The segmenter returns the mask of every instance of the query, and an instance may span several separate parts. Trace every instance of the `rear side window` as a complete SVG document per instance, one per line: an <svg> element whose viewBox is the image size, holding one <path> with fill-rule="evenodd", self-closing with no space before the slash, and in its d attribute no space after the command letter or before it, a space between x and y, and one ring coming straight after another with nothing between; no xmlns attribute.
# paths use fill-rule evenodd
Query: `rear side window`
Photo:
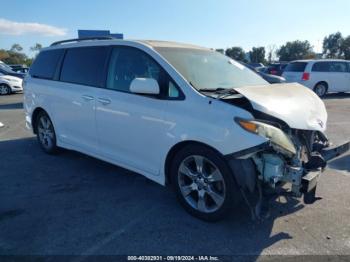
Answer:
<svg viewBox="0 0 350 262"><path fill-rule="evenodd" d="M330 63L328 62L317 62L313 65L312 70L314 72L330 72Z"/></svg>
<svg viewBox="0 0 350 262"><path fill-rule="evenodd" d="M62 67L61 71L60 80L66 82L78 84L85 85L100 87L104 86L105 72L106 61L108 54L109 47L83 47L81 48L72 48L67 50Z"/></svg>
<svg viewBox="0 0 350 262"><path fill-rule="evenodd" d="M330 65L330 72L339 72L341 73L348 72L348 70L347 63L345 62L331 62Z"/></svg>
<svg viewBox="0 0 350 262"><path fill-rule="evenodd" d="M38 56L35 60L30 68L29 74L33 77L52 80L53 79L60 59L63 54L64 50L62 49L55 49L57 50L44 51L40 52Z"/></svg>
<svg viewBox="0 0 350 262"><path fill-rule="evenodd" d="M284 71L287 72L304 72L305 68L307 64L306 62L293 62L289 64L288 64L285 69Z"/></svg>

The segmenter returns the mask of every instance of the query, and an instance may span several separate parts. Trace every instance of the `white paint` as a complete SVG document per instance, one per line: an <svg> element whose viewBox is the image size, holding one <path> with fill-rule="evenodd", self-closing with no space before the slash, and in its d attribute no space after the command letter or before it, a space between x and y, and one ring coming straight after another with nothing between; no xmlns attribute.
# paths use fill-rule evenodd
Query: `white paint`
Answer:
<svg viewBox="0 0 350 262"><path fill-rule="evenodd" d="M21 78L13 76L7 75L2 75L1 73L0 78L0 84L4 84L10 87L12 93L13 92L23 91L23 81Z"/></svg>
<svg viewBox="0 0 350 262"><path fill-rule="evenodd" d="M262 86L254 86L238 88L234 89L246 97L253 103L253 107L258 110L276 117L286 122L290 127L298 129L325 131L327 119L327 113L325 105L321 99L311 90L297 83L292 83L288 84L278 84Z"/></svg>

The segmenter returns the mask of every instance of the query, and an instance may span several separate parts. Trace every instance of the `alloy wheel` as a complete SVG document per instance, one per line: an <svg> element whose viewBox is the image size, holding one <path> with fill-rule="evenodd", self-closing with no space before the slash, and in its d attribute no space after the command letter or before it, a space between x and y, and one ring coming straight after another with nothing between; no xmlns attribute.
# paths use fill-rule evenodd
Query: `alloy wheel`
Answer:
<svg viewBox="0 0 350 262"><path fill-rule="evenodd" d="M10 93L9 87L5 85L0 85L0 94L2 95L6 95Z"/></svg>
<svg viewBox="0 0 350 262"><path fill-rule="evenodd" d="M53 147L54 145L54 138L55 140L54 130L52 124L50 120L46 115L43 115L39 117L38 128L37 132L38 132L39 139L42 145L45 149L49 149Z"/></svg>
<svg viewBox="0 0 350 262"><path fill-rule="evenodd" d="M315 89L315 93L320 97L324 96L326 92L326 87L324 85L320 84L316 86Z"/></svg>
<svg viewBox="0 0 350 262"><path fill-rule="evenodd" d="M217 211L224 203L226 192L225 182L223 176L217 166L205 157L198 155L192 155L183 160L180 165L178 171L178 181L181 193L186 202L195 209L204 213L211 213Z"/></svg>

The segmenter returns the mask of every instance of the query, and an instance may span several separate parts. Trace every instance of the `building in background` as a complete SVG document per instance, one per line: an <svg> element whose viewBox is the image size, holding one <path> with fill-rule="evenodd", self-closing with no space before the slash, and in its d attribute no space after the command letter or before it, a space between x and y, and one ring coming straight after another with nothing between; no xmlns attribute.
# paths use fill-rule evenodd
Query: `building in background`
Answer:
<svg viewBox="0 0 350 262"><path fill-rule="evenodd" d="M123 34L119 33L110 33L110 31L108 30L78 30L78 38L96 37L112 37L118 39L122 39L124 38Z"/></svg>

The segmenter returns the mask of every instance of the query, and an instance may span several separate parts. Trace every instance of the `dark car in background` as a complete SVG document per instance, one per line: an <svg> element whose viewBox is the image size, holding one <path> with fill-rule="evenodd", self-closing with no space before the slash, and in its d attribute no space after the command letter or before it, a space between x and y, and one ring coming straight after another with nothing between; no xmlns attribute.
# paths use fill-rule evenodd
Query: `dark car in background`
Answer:
<svg viewBox="0 0 350 262"><path fill-rule="evenodd" d="M6 75L18 77L22 79L24 78L25 74L20 72L15 72L11 67L4 63L0 63L0 75Z"/></svg>
<svg viewBox="0 0 350 262"><path fill-rule="evenodd" d="M14 64L16 65L9 65L14 72L19 73L24 73L24 74L28 72L29 70L29 68L27 66L18 64Z"/></svg>
<svg viewBox="0 0 350 262"><path fill-rule="evenodd" d="M255 67L250 64L245 64L244 62L244 65L259 75L264 79L271 84L281 83L285 83L286 82L285 78L281 77L282 76L273 75L266 73L268 72L268 68L263 66L261 67ZM260 62L259 64L261 64Z"/></svg>
<svg viewBox="0 0 350 262"><path fill-rule="evenodd" d="M257 68L264 67L266 66L262 63L249 63L249 65L248 63L249 67Z"/></svg>
<svg viewBox="0 0 350 262"><path fill-rule="evenodd" d="M267 74L281 76L284 70L288 64L287 62L281 62L277 63L272 63L267 66Z"/></svg>
<svg viewBox="0 0 350 262"><path fill-rule="evenodd" d="M269 74L267 73L267 69L266 67L262 67L260 68L256 68L256 73L257 73L268 82L271 84L281 83L285 83L286 81L286 79L284 77L276 75Z"/></svg>

